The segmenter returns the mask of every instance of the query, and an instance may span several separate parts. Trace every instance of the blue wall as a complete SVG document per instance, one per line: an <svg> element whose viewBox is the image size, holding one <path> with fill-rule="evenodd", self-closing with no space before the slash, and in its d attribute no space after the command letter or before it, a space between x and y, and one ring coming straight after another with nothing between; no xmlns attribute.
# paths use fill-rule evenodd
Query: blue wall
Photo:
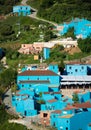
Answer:
<svg viewBox="0 0 91 130"><path fill-rule="evenodd" d="M30 15L31 14L31 10L30 6L13 6L13 13L18 13L18 15L24 15L22 16Z"/></svg>
<svg viewBox="0 0 91 130"><path fill-rule="evenodd" d="M57 122L57 130L71 130L70 128L70 118L64 118L58 117ZM76 130L77 129L72 129L72 130ZM66 129L67 128L69 129Z"/></svg>
<svg viewBox="0 0 91 130"><path fill-rule="evenodd" d="M71 125L70 130L77 130L82 129L83 130L87 130L87 126L91 121L91 112L83 112L78 114L77 114L70 119L70 123Z"/></svg>
<svg viewBox="0 0 91 130"><path fill-rule="evenodd" d="M58 128L56 129L61 130L66 130L66 128L69 128L67 130L77 130L81 129L84 130L88 130L87 127L87 126L91 121L91 112L82 112L77 114L76 114L69 118L65 117L59 117L58 120ZM62 127L64 129L59 129Z"/></svg>
<svg viewBox="0 0 91 130"><path fill-rule="evenodd" d="M49 66L49 70L50 70L58 74L59 70L58 69L58 65L54 64L56 65L50 64Z"/></svg>
<svg viewBox="0 0 91 130"><path fill-rule="evenodd" d="M88 129L86 130L91 130L91 122L89 126L88 124Z"/></svg>
<svg viewBox="0 0 91 130"><path fill-rule="evenodd" d="M44 48L44 59L48 59L49 58L50 48Z"/></svg>
<svg viewBox="0 0 91 130"><path fill-rule="evenodd" d="M61 113L56 113L52 112L51 114L50 121L50 125L57 128L58 126L58 118L57 120L58 116L61 116Z"/></svg>
<svg viewBox="0 0 91 130"><path fill-rule="evenodd" d="M51 84L59 86L59 79L60 81L59 76L17 76L17 81L19 89L23 87L24 89L25 87L28 88L32 86L30 85L34 85L34 83L32 84L27 83L29 84L26 83L25 85L24 83L22 87L22 84L19 83L19 81L29 80L27 81L31 80L35 80L33 81L40 80L48 80L51 82L48 84L46 84L46 86L51 85Z"/></svg>
<svg viewBox="0 0 91 130"><path fill-rule="evenodd" d="M65 65L66 74L68 75L72 75L76 76L77 75L78 76L83 75L87 75L87 65L77 64L69 64Z"/></svg>

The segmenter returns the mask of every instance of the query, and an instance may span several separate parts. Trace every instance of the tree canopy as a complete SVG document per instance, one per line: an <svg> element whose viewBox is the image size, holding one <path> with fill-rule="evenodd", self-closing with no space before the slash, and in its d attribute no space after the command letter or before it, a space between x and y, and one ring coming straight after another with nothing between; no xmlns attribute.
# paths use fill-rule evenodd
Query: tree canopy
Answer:
<svg viewBox="0 0 91 130"><path fill-rule="evenodd" d="M79 101L79 99L78 94L74 93L72 99L74 102L74 103L78 103Z"/></svg>
<svg viewBox="0 0 91 130"><path fill-rule="evenodd" d="M3 87L7 87L11 86L12 83L15 82L17 73L16 72L16 71L11 68L10 68L8 69L7 69L0 73L0 85Z"/></svg>
<svg viewBox="0 0 91 130"><path fill-rule="evenodd" d="M81 50L82 52L86 52L87 53L91 52L91 38L89 37L85 39L78 39L78 46Z"/></svg>
<svg viewBox="0 0 91 130"><path fill-rule="evenodd" d="M80 17L80 18L84 17L88 19L91 19L91 11L90 13L91 7L91 1L89 0L85 1L87 0L70 0L72 1L68 0L41 0L40 2L39 0L39 5L38 16L43 17L51 21L53 21L59 23L65 21L67 21L71 20L72 17Z"/></svg>

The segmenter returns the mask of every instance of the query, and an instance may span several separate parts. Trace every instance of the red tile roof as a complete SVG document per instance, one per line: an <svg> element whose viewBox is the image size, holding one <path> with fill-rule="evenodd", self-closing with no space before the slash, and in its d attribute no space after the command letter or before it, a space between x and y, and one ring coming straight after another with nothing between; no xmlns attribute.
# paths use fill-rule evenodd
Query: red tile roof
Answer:
<svg viewBox="0 0 91 130"><path fill-rule="evenodd" d="M83 66L83 63L79 62L68 62L70 63L66 63L70 65L78 64L82 64Z"/></svg>
<svg viewBox="0 0 91 130"><path fill-rule="evenodd" d="M55 99L51 99L53 100L48 100L49 103L52 103L58 101Z"/></svg>
<svg viewBox="0 0 91 130"><path fill-rule="evenodd" d="M56 110L51 113L54 113L59 114L63 111L59 110Z"/></svg>
<svg viewBox="0 0 91 130"><path fill-rule="evenodd" d="M91 108L91 104L88 100L88 102L80 103L75 103L73 106L80 108Z"/></svg>
<svg viewBox="0 0 91 130"><path fill-rule="evenodd" d="M83 103L76 103L72 105L67 105L66 109L65 107L64 110L69 110L82 108L91 108L91 103L89 102L85 102Z"/></svg>
<svg viewBox="0 0 91 130"><path fill-rule="evenodd" d="M67 105L67 107L63 109L67 111L68 110L79 109L77 108L76 107L71 105Z"/></svg>
<svg viewBox="0 0 91 130"><path fill-rule="evenodd" d="M44 94L50 94L50 92L44 92Z"/></svg>
<svg viewBox="0 0 91 130"><path fill-rule="evenodd" d="M49 70L28 70L23 72L22 72L19 74L17 75L22 76L57 76L59 75Z"/></svg>

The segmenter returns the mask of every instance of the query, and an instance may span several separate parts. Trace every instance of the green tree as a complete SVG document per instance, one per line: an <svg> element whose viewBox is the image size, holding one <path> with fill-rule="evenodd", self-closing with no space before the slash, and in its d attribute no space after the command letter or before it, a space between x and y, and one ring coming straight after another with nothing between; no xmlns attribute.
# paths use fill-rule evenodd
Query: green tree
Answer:
<svg viewBox="0 0 91 130"><path fill-rule="evenodd" d="M82 52L86 52L87 53L91 52L91 38L89 37L85 39L78 39L78 46L81 50Z"/></svg>
<svg viewBox="0 0 91 130"><path fill-rule="evenodd" d="M1 32L1 35L6 36L8 36L14 34L14 32L12 26L8 24L4 24L4 26L3 24L0 32Z"/></svg>
<svg viewBox="0 0 91 130"><path fill-rule="evenodd" d="M39 92L39 97L42 98L42 92Z"/></svg>
<svg viewBox="0 0 91 130"><path fill-rule="evenodd" d="M0 73L0 85L4 87L10 87L12 84L13 83L16 81L16 77L17 73L14 69L10 68L8 69L7 69Z"/></svg>
<svg viewBox="0 0 91 130"><path fill-rule="evenodd" d="M47 42L53 38L53 32L51 30L47 30L46 32L45 30L44 37L44 41Z"/></svg>
<svg viewBox="0 0 91 130"><path fill-rule="evenodd" d="M74 93L72 99L74 102L74 103L78 103L79 101L79 99L78 94Z"/></svg>
<svg viewBox="0 0 91 130"><path fill-rule="evenodd" d="M76 36L74 34L74 30L75 32L74 27L71 28L69 28L67 32L67 33L64 34L65 37L72 37L72 39L76 39Z"/></svg>

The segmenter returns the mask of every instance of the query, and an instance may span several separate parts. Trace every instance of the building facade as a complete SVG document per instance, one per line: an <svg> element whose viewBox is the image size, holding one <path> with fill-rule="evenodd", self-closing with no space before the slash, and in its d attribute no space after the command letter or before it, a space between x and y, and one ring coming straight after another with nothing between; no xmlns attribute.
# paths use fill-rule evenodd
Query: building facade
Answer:
<svg viewBox="0 0 91 130"><path fill-rule="evenodd" d="M24 6L21 5L17 6L13 6L13 13L18 14L18 16L23 15L21 16L26 16L31 14L31 10L30 6Z"/></svg>

